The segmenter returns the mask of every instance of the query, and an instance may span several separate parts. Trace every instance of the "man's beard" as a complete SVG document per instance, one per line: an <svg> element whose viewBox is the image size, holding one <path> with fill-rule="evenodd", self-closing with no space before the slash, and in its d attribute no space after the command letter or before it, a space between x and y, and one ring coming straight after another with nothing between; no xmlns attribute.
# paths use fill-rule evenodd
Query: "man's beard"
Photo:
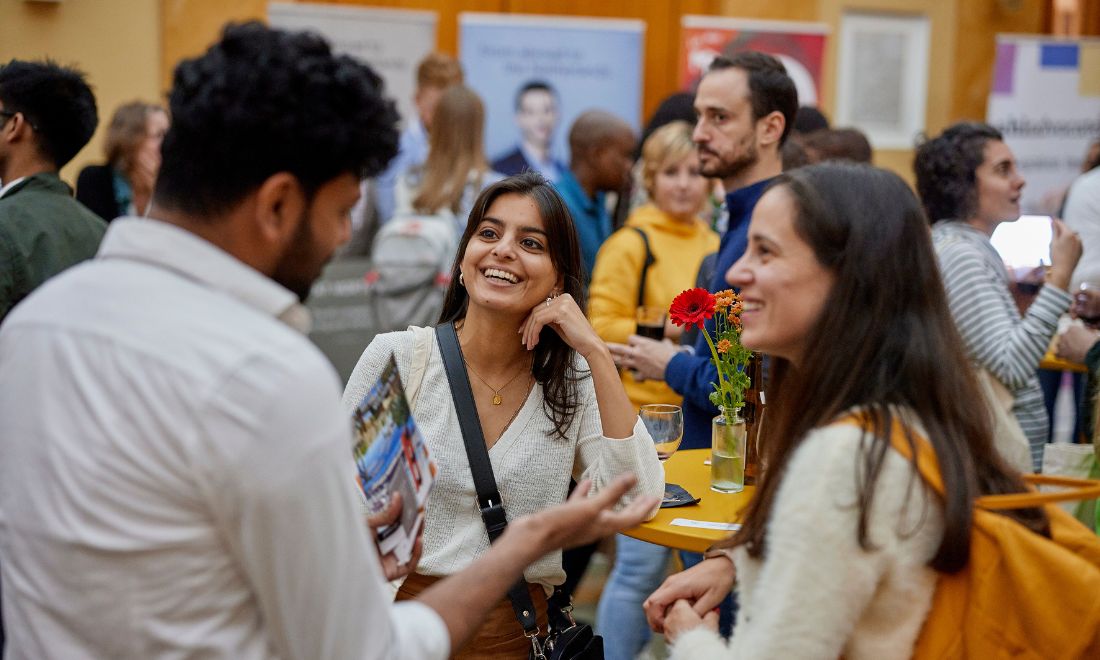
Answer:
<svg viewBox="0 0 1100 660"><path fill-rule="evenodd" d="M741 174L756 164L759 159L756 145L749 139L736 152L733 160L724 160L720 154L710 151L719 161L708 167L702 164L700 171L704 176L722 179L727 179Z"/></svg>
<svg viewBox="0 0 1100 660"><path fill-rule="evenodd" d="M313 236L311 220L308 210L304 210L295 234L276 266L272 279L279 284L297 295L300 301L304 302L308 297L313 284L319 275L319 270L315 273L308 272L314 267L310 263L316 260L316 248Z"/></svg>

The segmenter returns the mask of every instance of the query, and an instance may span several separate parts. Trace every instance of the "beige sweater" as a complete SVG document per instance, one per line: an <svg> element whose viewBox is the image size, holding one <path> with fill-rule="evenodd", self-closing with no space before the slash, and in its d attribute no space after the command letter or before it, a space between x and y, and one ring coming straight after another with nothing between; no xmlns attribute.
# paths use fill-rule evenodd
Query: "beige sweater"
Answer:
<svg viewBox="0 0 1100 660"><path fill-rule="evenodd" d="M733 550L740 607L734 634L728 645L716 634L701 628L682 634L674 646L672 660L704 658L837 658L886 660L909 657L931 602L937 575L927 564L937 549L943 534L942 506L932 491L914 474L908 461L893 450L888 451L879 476L868 529L873 551L862 550L858 543L857 470L861 463L860 432L855 426L839 425L813 430L792 457L772 511L767 533L767 555L761 560L750 558L742 546Z"/></svg>
<svg viewBox="0 0 1100 660"><path fill-rule="evenodd" d="M591 377L578 382L580 406L564 440L553 435L553 424L543 411L543 389L536 384L510 426L488 452L509 521L565 500L570 478L592 478L594 492L622 473L633 470L639 482L627 495L627 499L642 495L658 497L663 493L664 473L649 435L639 419L631 439L604 438ZM479 513L470 467L438 346L433 336L429 344L431 353L412 407L414 417L439 471L427 504L423 540L423 552L417 572L441 577L460 571L488 549L487 533ZM350 414L380 374L392 352L404 380L416 363L412 330L378 335L363 353L344 392L344 405ZM565 579L559 550L538 559L524 573L527 582L542 584L550 592ZM587 372L587 365L578 357L578 366Z"/></svg>

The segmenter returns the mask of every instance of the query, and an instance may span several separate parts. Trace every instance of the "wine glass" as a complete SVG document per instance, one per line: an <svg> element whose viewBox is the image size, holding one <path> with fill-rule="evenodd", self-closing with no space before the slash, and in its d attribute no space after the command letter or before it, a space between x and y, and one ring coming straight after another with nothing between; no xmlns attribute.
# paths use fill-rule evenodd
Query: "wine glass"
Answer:
<svg viewBox="0 0 1100 660"><path fill-rule="evenodd" d="M659 460L663 463L675 452L681 443L683 432L683 414L680 406L668 404L648 404L641 406L639 415L651 436L657 451Z"/></svg>

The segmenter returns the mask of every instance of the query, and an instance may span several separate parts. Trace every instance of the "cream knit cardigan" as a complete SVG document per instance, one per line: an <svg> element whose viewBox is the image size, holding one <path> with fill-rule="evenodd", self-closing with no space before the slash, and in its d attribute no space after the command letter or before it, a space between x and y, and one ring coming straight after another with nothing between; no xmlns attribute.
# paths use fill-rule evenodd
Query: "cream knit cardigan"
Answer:
<svg viewBox="0 0 1100 660"><path fill-rule="evenodd" d="M625 496L628 500L640 495L662 496L665 476L648 432L638 419L632 437L625 439L604 438L591 377L578 382L580 405L565 439L556 438L551 420L543 412L543 389L536 383L515 419L488 453L509 521L565 500L570 479L592 478L594 492L621 473L632 471L639 477L636 486ZM463 440L438 346L433 335L430 341L419 344L431 352L412 404L414 418L438 467L437 479L426 506L422 556L416 572L441 577L461 571L489 548L487 534L476 503L476 495ZM420 329L378 335L363 353L345 389L343 402L350 414L380 374L392 352L403 380L419 365L424 365L424 355L417 356L415 334ZM523 572L527 582L543 584L548 593L565 579L559 550L539 558ZM578 355L577 366L587 373L587 364Z"/></svg>
<svg viewBox="0 0 1100 660"><path fill-rule="evenodd" d="M776 498L766 534L767 555L761 560L749 557L742 546L730 552L736 568L740 608L734 634L728 645L716 634L700 627L681 635L674 644L671 660L753 658L892 659L909 658L931 601L938 575L926 565L937 549L943 534L942 506L937 497L913 472L910 463L894 450L888 450L878 479L868 529L873 550L861 550L857 538L857 478L862 452L859 428L849 425L834 425L813 430L793 455Z"/></svg>

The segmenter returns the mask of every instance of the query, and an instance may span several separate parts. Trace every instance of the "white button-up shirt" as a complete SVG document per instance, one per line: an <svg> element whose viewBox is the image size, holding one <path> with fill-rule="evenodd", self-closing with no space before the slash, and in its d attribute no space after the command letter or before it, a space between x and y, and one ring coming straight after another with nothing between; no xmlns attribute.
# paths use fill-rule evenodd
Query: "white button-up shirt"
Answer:
<svg viewBox="0 0 1100 660"><path fill-rule="evenodd" d="M324 357L289 323L304 316L294 294L190 232L152 219L120 219L112 223L96 258L49 281L9 314L0 332L0 562L8 658L445 658L450 650L446 628L436 612L418 603L393 604L356 500L350 421L340 405L340 383Z"/></svg>

